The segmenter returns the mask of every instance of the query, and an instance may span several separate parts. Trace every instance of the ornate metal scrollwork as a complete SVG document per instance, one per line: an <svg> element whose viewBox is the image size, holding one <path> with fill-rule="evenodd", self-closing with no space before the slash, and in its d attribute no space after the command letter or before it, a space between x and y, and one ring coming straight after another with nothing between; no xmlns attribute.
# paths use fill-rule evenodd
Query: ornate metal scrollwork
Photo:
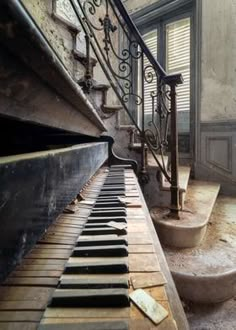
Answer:
<svg viewBox="0 0 236 330"><path fill-rule="evenodd" d="M168 135L171 110L170 109L170 97L166 82L164 80L165 72L151 54L138 32L134 27L120 1L117 6L117 1L111 0L86 0L82 2L78 0L76 1L82 13L84 29L90 34L91 40L91 44L94 44L94 51L99 53L99 61L102 66L109 69L108 78L123 106L126 110L135 126L143 138L142 146L147 145L151 151L158 164L160 169L168 181L172 182L164 161L164 154L168 146ZM145 168L142 168L142 182L144 183L148 181ZM151 114L146 112L146 105L151 103ZM145 119L150 116L148 123ZM76 0L70 0L72 3Z"/></svg>

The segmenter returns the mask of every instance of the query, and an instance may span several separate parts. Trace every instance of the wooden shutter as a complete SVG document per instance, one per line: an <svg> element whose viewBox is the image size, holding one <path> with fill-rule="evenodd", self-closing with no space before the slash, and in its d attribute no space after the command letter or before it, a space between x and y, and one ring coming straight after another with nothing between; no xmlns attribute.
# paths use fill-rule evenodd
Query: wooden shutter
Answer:
<svg viewBox="0 0 236 330"><path fill-rule="evenodd" d="M182 73L184 80L184 84L177 87L177 98L178 111L190 111L190 18L186 18L167 24L166 27L166 67L168 74L178 73Z"/></svg>
<svg viewBox="0 0 236 330"><path fill-rule="evenodd" d="M157 81L156 76L151 83L144 82L144 99L145 109L145 113L151 113L152 109L152 97L151 99L150 94L152 91L156 91ZM156 29L154 30L149 32L143 35L143 39L155 58L157 58L158 46L157 47L158 42L157 31ZM146 57L144 57L144 67L148 66L150 63ZM154 75L154 70L148 70L151 71Z"/></svg>

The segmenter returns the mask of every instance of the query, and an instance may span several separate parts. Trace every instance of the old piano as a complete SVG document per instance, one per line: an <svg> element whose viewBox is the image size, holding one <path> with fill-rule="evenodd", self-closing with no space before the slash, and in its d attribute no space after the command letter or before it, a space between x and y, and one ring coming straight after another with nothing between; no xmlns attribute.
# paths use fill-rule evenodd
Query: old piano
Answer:
<svg viewBox="0 0 236 330"><path fill-rule="evenodd" d="M186 318L141 190L137 177L137 161L117 157L113 151L113 139L105 132L107 128L89 101L72 80L33 20L19 1L1 1L0 8L0 129L0 281L0 330L65 330L107 330L188 329ZM165 310L166 315L157 322L158 310L150 312L151 304L147 301L143 308L147 308L146 312L132 300L132 294L138 291L148 295Z"/></svg>

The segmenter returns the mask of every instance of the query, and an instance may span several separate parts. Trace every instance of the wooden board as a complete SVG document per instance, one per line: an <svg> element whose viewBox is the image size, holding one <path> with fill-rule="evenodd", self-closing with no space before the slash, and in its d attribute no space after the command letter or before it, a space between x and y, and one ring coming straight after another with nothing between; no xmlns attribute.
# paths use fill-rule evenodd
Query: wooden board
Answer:
<svg viewBox="0 0 236 330"><path fill-rule="evenodd" d="M49 252L44 250L39 250L41 251L34 251L25 256L26 259L59 259L63 259L67 260L70 256L71 255L71 251L67 251L65 250L61 252L55 251L57 252L51 251L53 252Z"/></svg>
<svg viewBox="0 0 236 330"><path fill-rule="evenodd" d="M45 318L81 318L79 317L86 318L108 318L106 317L113 318L128 318L130 314L130 309L128 308L74 308L47 308L44 315Z"/></svg>
<svg viewBox="0 0 236 330"><path fill-rule="evenodd" d="M21 301L0 301L0 310L6 310L4 311L11 310L19 311L22 310L40 310L44 311L46 309L48 301L46 300L29 300L25 301L23 300Z"/></svg>
<svg viewBox="0 0 236 330"><path fill-rule="evenodd" d="M142 253L144 254L129 254L129 258L128 256L129 262L129 268L130 272L151 272L160 271L160 267L159 263L155 254L146 254Z"/></svg>
<svg viewBox="0 0 236 330"><path fill-rule="evenodd" d="M156 286L165 285L163 284L167 283L165 278L162 272L153 272L155 273L151 273L145 274L141 273L139 274L131 273L131 281L134 289L151 287Z"/></svg>
<svg viewBox="0 0 236 330"><path fill-rule="evenodd" d="M38 324L34 322L1 322L1 330L37 330Z"/></svg>
<svg viewBox="0 0 236 330"><path fill-rule="evenodd" d="M61 249L72 250L74 246L75 245L69 245L53 244L38 244L34 247L38 250L39 249Z"/></svg>
<svg viewBox="0 0 236 330"><path fill-rule="evenodd" d="M43 312L39 311L0 311L0 328L1 326L1 322L7 321L10 322L38 322L40 321L43 314Z"/></svg>
<svg viewBox="0 0 236 330"><path fill-rule="evenodd" d="M5 285L10 286L33 286L52 287L56 287L58 284L58 279L56 278L38 277L28 277L24 278L20 277L10 277L3 283L4 287Z"/></svg>
<svg viewBox="0 0 236 330"><path fill-rule="evenodd" d="M44 301L48 301L52 294L53 294L54 290L53 288L30 287L29 287L0 287L0 301L32 301L30 300L36 301L40 300Z"/></svg>
<svg viewBox="0 0 236 330"><path fill-rule="evenodd" d="M154 253L154 249L153 245L149 245L145 244L147 245L143 244L145 245L129 245L128 248L129 253L136 253L134 254L139 253L137 254L144 253Z"/></svg>
<svg viewBox="0 0 236 330"><path fill-rule="evenodd" d="M107 321L103 321L100 319L98 320L95 319L91 320L87 320L87 322L80 323L82 322L75 323L59 324L61 323L55 324L42 324L39 326L39 330L129 330L129 326L128 321L120 320L115 320L117 321L111 320Z"/></svg>
<svg viewBox="0 0 236 330"><path fill-rule="evenodd" d="M24 271L14 271L9 275L12 277L44 277L49 278L60 277L61 273L61 271L26 271L22 270Z"/></svg>

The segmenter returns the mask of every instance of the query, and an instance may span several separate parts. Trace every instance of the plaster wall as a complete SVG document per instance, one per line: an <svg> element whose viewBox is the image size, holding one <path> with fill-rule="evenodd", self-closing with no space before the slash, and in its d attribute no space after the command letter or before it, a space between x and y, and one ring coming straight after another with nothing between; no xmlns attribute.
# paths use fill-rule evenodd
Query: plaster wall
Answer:
<svg viewBox="0 0 236 330"><path fill-rule="evenodd" d="M73 74L73 59L71 49L72 51L72 37L70 31L61 24L52 18L52 1L42 0L22 0L23 4L34 20L39 27L50 44L59 57L66 68L72 77ZM62 12L62 8L60 12Z"/></svg>
<svg viewBox="0 0 236 330"><path fill-rule="evenodd" d="M44 35L54 50L73 79L76 81L83 77L85 69L83 65L74 59L72 54L73 44L73 37L70 29L66 22L70 23L77 27L79 31L76 38L76 49L82 53L86 53L84 33L68 0L22 0L24 5L41 30ZM107 119L102 117L102 118L107 129L106 135L110 135L115 139L114 150L118 156L126 158L131 158L139 160L140 155L135 152L129 150L128 146L129 140L129 134L126 129L121 130L118 128L118 120L115 114ZM98 63L94 69L94 79L100 84L105 84L110 85L100 65ZM99 108L101 101L101 94L98 98L95 93L91 93L88 97L101 116L103 115ZM108 105L114 105L119 104L119 102L111 87L108 91L107 101ZM109 57L113 70L118 72L118 62L114 55ZM102 8L97 8L98 12L96 16L91 18L93 18L93 24L100 26L98 18L103 16L104 13L100 12ZM112 35L113 44L118 50L118 31ZM103 32L96 31L97 39L101 40L100 44L103 48L103 41L104 36ZM112 19L114 25L118 26L118 23L114 17ZM91 50L91 56L96 58L95 54ZM56 18L52 14L52 13L56 14ZM91 132L87 132L90 136Z"/></svg>
<svg viewBox="0 0 236 330"><path fill-rule="evenodd" d="M236 88L236 0L204 0L202 3L202 38L201 69L201 121L206 122L214 122L221 121L236 120L236 98L235 94Z"/></svg>
<svg viewBox="0 0 236 330"><path fill-rule="evenodd" d="M73 132L95 136L99 136L102 132L84 115L51 88L43 81L22 62L5 49L2 47L0 55L0 81L2 82L0 85L0 115L9 116L16 119L35 123Z"/></svg>
<svg viewBox="0 0 236 330"><path fill-rule="evenodd" d="M236 85L236 0L227 0L223 1L217 0L202 0L201 23L201 38L200 93L199 107L195 110L199 112L197 127L197 144L195 164L195 178L216 181L221 184L221 191L228 194L236 194L236 135L235 131L236 123L236 99L235 95Z"/></svg>

